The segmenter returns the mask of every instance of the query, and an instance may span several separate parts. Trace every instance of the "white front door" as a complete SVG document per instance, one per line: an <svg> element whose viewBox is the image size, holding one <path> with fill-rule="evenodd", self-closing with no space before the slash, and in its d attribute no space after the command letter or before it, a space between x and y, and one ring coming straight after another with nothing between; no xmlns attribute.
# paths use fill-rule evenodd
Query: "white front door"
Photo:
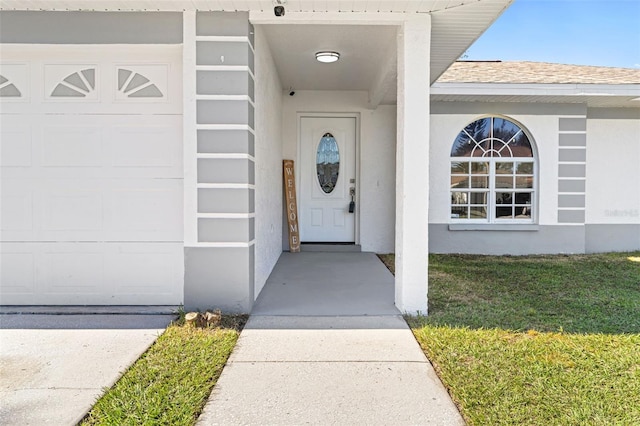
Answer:
<svg viewBox="0 0 640 426"><path fill-rule="evenodd" d="M351 243L355 242L355 217L358 206L350 213L350 201L355 200L356 178L356 117L301 117L300 130L300 187L299 191L300 207L300 237L302 242L342 242Z"/></svg>

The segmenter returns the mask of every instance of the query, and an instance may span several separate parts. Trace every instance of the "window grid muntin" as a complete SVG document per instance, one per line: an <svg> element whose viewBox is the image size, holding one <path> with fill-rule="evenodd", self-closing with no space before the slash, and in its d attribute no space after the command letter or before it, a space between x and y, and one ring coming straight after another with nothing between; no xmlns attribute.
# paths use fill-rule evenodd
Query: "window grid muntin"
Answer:
<svg viewBox="0 0 640 426"><path fill-rule="evenodd" d="M536 184L536 166L535 157L494 157L490 158L476 157L456 157L451 160L451 170L454 164L467 162L469 185L463 188L450 188L451 197L450 210L451 220L467 223L505 223L512 222L517 223L534 222ZM514 202L517 194L530 193L529 203L497 204L497 193L512 193ZM488 188L471 188L471 176L488 176ZM496 178L498 177L512 176L514 188L496 188ZM512 175L497 173L496 168L496 163L509 163L514 163L514 169ZM488 174L478 175L472 175L473 163L488 163ZM503 219L496 217L496 210L500 205L503 209L510 205L513 218ZM532 174L516 174L515 164L531 163ZM531 188L515 188L517 176L531 178ZM471 218L471 209L483 207L487 210L486 218ZM516 218L515 208L529 208L530 217L524 218ZM484 194L487 198L485 203L472 203L473 194ZM466 218L453 216L454 207L466 212ZM454 194L466 194L457 197L458 200L467 200L463 203L454 203ZM451 173L451 181L456 177L463 177L463 173Z"/></svg>
<svg viewBox="0 0 640 426"><path fill-rule="evenodd" d="M469 223L532 223L536 221L537 207L537 174L538 170L536 149L532 139L522 125L509 118L498 116L487 115L479 118L465 126L455 139L451 150L450 187L451 202L450 207L450 218L452 222ZM453 188L454 178L460 179L464 173L454 172L453 164L466 163L472 164L476 162L489 162L491 170L489 179L491 188L472 188L470 172L468 177L469 182L466 188ZM517 162L530 164L527 175L529 188L519 187L515 170L511 173L512 181L512 188L506 189L496 188L496 166L497 162ZM471 202L474 193L484 193L487 199L485 204L488 210L487 218L477 219L470 219L470 208L475 204ZM496 211L499 206L503 208L511 206L511 217L507 219L496 219ZM512 203L496 205L497 194L510 192ZM530 217L524 218L517 218L516 209L527 206ZM466 218L455 218L452 213L455 208L466 208ZM528 203L517 203L518 194L530 194ZM456 204L455 197L462 198L467 202ZM474 143L473 148L468 148L464 145ZM496 142L503 146L497 148ZM515 156L523 153L525 156ZM502 173L502 177L509 176Z"/></svg>

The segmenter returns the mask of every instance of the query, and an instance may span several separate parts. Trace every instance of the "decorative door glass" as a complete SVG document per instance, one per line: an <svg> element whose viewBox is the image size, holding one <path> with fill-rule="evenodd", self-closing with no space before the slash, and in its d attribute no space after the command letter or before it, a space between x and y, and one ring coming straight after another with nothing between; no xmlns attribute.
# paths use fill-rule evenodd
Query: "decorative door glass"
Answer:
<svg viewBox="0 0 640 426"><path fill-rule="evenodd" d="M338 179L340 163L340 155L338 145L333 135L327 132L322 137L318 145L316 159L316 169L318 182L324 193L329 194L334 190Z"/></svg>

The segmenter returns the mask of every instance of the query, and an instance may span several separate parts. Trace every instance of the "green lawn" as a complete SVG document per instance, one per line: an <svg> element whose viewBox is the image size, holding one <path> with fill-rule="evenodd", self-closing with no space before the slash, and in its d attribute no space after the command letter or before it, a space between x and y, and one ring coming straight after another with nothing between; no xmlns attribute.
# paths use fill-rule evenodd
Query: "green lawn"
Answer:
<svg viewBox="0 0 640 426"><path fill-rule="evenodd" d="M474 425L640 425L640 261L640 252L596 255L505 257L449 255L430 255L429 317L408 317L415 335L469 424ZM393 256L382 256L387 264L393 263Z"/></svg>
<svg viewBox="0 0 640 426"><path fill-rule="evenodd" d="M183 325L183 318L171 325L132 367L128 369L116 384L102 396L81 424L82 425L194 425L238 338L240 331L246 320L246 316L223 316L222 325L216 328L198 328L188 325Z"/></svg>

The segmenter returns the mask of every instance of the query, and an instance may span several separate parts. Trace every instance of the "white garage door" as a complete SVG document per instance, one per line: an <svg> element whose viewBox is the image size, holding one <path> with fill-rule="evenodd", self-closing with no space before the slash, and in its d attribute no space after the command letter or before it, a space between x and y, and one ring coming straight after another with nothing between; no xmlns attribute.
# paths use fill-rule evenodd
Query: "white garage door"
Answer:
<svg viewBox="0 0 640 426"><path fill-rule="evenodd" d="M183 299L183 213L181 46L55 46L3 45L0 70L0 164L1 168L0 217L0 303L4 305L77 305L180 304Z"/></svg>

